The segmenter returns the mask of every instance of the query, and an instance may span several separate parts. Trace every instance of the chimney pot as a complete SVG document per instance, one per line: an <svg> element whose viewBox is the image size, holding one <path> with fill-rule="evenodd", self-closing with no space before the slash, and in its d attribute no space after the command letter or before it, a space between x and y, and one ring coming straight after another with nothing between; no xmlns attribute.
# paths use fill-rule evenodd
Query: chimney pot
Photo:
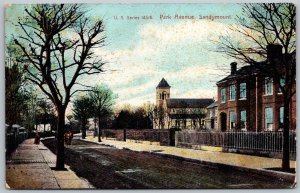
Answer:
<svg viewBox="0 0 300 193"><path fill-rule="evenodd" d="M235 74L237 70L237 63L235 62L233 62L229 65L231 65L231 74Z"/></svg>
<svg viewBox="0 0 300 193"><path fill-rule="evenodd" d="M267 46L267 60L272 62L277 59L280 59L282 55L282 46L278 44L270 44L268 45Z"/></svg>

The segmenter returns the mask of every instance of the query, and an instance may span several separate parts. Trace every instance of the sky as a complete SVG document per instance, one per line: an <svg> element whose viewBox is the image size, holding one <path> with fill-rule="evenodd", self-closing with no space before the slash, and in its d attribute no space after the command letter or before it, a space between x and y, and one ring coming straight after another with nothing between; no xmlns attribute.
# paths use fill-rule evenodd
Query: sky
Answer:
<svg viewBox="0 0 300 193"><path fill-rule="evenodd" d="M107 63L104 67L105 72L101 74L80 78L81 82L91 86L101 83L107 84L117 96L116 102L116 106L121 106L125 104L129 104L133 106L138 106L149 101L155 103L155 89L160 80L164 77L171 87L171 98L217 98L217 92L216 82L228 75L230 68L230 64L234 60L216 52L217 46L211 41L217 39L221 35L230 32L228 27L235 24L235 17L242 13L241 4L87 4L86 7L88 17L92 20L102 18L105 26L106 46L95 51ZM6 9L5 30L6 39L10 38L12 33L18 32L11 23L24 14L24 5L14 5ZM228 19L200 19L202 16L226 16ZM175 15L182 16L194 16L194 19L177 19ZM153 19L142 19L142 16L151 16ZM139 19L128 19L127 17L139 17ZM169 19L162 19L161 16L163 16Z"/></svg>

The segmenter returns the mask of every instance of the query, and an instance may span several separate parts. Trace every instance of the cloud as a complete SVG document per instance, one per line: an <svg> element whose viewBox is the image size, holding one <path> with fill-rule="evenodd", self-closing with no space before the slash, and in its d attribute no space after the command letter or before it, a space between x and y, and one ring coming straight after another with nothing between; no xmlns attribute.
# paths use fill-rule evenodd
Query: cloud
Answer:
<svg viewBox="0 0 300 193"><path fill-rule="evenodd" d="M140 32L141 38L146 41L150 39L152 43L159 42L159 45L163 46L165 45L180 44L183 42L190 41L195 42L206 41L210 38L212 38L219 35L224 34L228 31L228 25L223 23L207 20L196 20L192 21L184 21L169 25L159 25L151 23L144 25Z"/></svg>
<svg viewBox="0 0 300 193"><path fill-rule="evenodd" d="M186 97L191 98L202 97L209 98L216 97L216 90L215 83L209 81L216 74L218 64L228 63L228 66L231 61L212 51L214 46L210 40L222 34L226 33L227 24L214 21L202 20L198 21L182 21L170 24L164 24L150 23L139 26L138 37L134 46L123 49L110 50L105 48L99 49L95 52L105 60L109 62L106 66L106 72L92 78L89 77L83 80L86 84L100 82L108 84L118 96L117 102L120 104L128 103L134 105L138 105L148 101L155 101L155 88L163 76L170 82L173 83L172 88L172 97Z"/></svg>

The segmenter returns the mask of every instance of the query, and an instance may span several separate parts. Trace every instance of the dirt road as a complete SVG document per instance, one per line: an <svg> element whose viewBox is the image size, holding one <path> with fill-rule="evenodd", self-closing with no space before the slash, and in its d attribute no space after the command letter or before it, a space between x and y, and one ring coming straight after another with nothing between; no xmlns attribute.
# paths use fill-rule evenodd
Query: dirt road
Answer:
<svg viewBox="0 0 300 193"><path fill-rule="evenodd" d="M160 155L143 152L136 152L124 149L122 150L76 139L72 141L72 145L66 146L66 163L79 175L89 180L95 187L103 189L154 188L164 189L165 188L253 188L288 188L292 186L292 182L287 182L271 179L262 175L247 173L232 169L208 166L185 160L170 158ZM54 149L53 139L42 142L51 149Z"/></svg>

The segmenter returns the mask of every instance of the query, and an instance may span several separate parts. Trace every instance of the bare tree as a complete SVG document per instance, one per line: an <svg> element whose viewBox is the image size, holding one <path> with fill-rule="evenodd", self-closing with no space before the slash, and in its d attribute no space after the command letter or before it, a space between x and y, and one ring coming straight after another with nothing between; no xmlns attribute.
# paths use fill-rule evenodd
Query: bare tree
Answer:
<svg viewBox="0 0 300 193"><path fill-rule="evenodd" d="M78 76L96 74L102 72L104 63L94 53L95 48L104 46L104 37L102 36L104 29L102 19L91 23L89 18L84 17L84 11L81 6L74 4L70 5L58 4L39 4L27 7L25 13L24 19L20 18L16 25L23 31L19 34L14 34L14 40L22 52L22 56L19 60L24 64L24 68L27 73L27 79L37 85L51 100L55 106L58 117L57 140L57 152L56 169L64 169L64 138L65 112L71 98L76 92L87 89L79 86Z"/></svg>
<svg viewBox="0 0 300 193"><path fill-rule="evenodd" d="M166 117L166 111L163 106L156 106L153 111L153 118L156 125L158 125L159 130L160 129L164 129Z"/></svg>
<svg viewBox="0 0 300 193"><path fill-rule="evenodd" d="M228 36L222 36L219 41L215 42L219 45L218 51L251 65L258 69L262 75L272 78L279 86L284 98L284 109L283 150L282 169L286 171L290 170L289 159L289 141L290 109L292 98L296 92L295 83L296 85L296 64L295 60L296 46L296 8L294 4L288 3L276 3L268 4L266 3L262 4L243 4L243 16L237 16L237 22L239 25L230 27L235 34L237 32L243 36L244 41L237 41ZM267 58L268 45L277 44L283 47L282 57L278 57L277 61L271 61L272 64L264 65L265 63L259 61L265 61Z"/></svg>
<svg viewBox="0 0 300 193"><path fill-rule="evenodd" d="M153 111L155 107L155 105L150 103L149 100L148 102L143 104L143 108L145 112L147 121L147 128L153 128Z"/></svg>
<svg viewBox="0 0 300 193"><path fill-rule="evenodd" d="M194 122L195 120L195 124L193 124L194 128L194 129L200 129L198 130L204 129L203 121L206 116L206 114L205 109L200 109L196 108L198 109L193 109L191 112L191 113L193 117L192 121ZM198 128L197 127L197 122L199 126Z"/></svg>

